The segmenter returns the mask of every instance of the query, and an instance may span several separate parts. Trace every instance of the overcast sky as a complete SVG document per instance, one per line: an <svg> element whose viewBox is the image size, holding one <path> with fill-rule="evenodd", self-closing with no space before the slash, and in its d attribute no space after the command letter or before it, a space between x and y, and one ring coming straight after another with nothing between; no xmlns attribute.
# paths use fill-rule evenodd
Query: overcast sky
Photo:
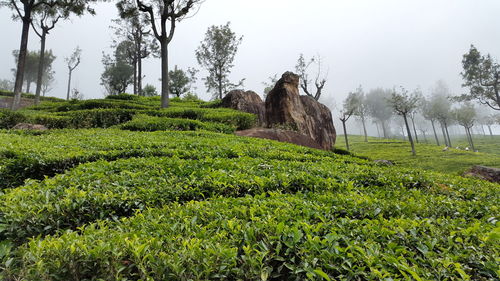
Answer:
<svg viewBox="0 0 500 281"><path fill-rule="evenodd" d="M445 81L455 94L462 93L460 76L462 56L473 43L482 52L500 59L500 1L496 0L263 0L206 0L196 15L179 24L170 49L170 64L183 68L198 67L194 53L209 26L224 24L229 21L234 32L245 37L236 57L232 76L235 81L246 77L245 88L262 94L264 87L262 83L270 76L293 70L300 52L307 57L319 54L323 57L325 68L329 70L327 84L322 101L327 104L341 104L347 93L362 85L365 90L376 87L391 87L401 85L409 89L421 87L425 93L439 78ZM53 50L57 58L54 64L57 84L50 95L64 98L67 78L67 70L64 64L64 57L69 56L78 44L83 51L82 63L73 74L73 87L79 89L86 98L102 98L104 90L100 83L102 51L109 53L112 39L109 27L117 14L114 2L96 5L97 16L86 16L59 23L48 37L47 48ZM0 11L0 26L3 34L0 44L0 78L12 79L11 69L15 66L11 51L19 48L21 23L11 19L12 11L2 7ZM159 87L160 68L159 59L150 59L145 64L145 82ZM30 50L39 50L39 39L31 31L29 46ZM197 94L206 100L210 97L200 79ZM200 71L200 78L207 74Z"/></svg>

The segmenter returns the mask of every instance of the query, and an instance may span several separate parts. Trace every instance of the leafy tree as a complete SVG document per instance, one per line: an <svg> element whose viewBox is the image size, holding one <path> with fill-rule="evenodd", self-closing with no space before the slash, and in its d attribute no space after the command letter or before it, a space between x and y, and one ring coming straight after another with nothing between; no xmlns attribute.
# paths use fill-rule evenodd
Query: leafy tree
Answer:
<svg viewBox="0 0 500 281"><path fill-rule="evenodd" d="M451 94L446 84L442 81L438 81L432 91L432 97L430 101L431 102L432 110L435 116L440 123L446 146L452 147L451 139L450 139L448 127L452 123L453 119L451 113L451 106L452 102L449 98Z"/></svg>
<svg viewBox="0 0 500 281"><path fill-rule="evenodd" d="M0 79L0 90L11 91L13 91L14 87L14 83L10 80L6 79Z"/></svg>
<svg viewBox="0 0 500 281"><path fill-rule="evenodd" d="M132 42L127 47L131 64L134 68L133 81L133 90L135 95L143 95L142 90L142 60L152 55L158 55L159 51L157 42L152 33L150 28L148 28L149 20L146 14L141 14L138 10L134 10L129 14L125 14L123 10L119 12L123 17L112 21L116 24L112 27L115 31L115 35L123 42L124 41ZM119 44L115 41L115 47ZM122 8L119 4L117 8Z"/></svg>
<svg viewBox="0 0 500 281"><path fill-rule="evenodd" d="M478 50L472 45L469 52L463 56L462 64L463 66L463 71L461 74L464 81L463 87L469 87L469 93L459 96L457 99L461 101L467 101L476 100L483 104L484 104L495 110L500 110L500 66L489 54L486 56L482 56Z"/></svg>
<svg viewBox="0 0 500 281"><path fill-rule="evenodd" d="M177 97L178 97L189 92L196 81L196 76L197 70L192 68L188 68L186 72L180 69L176 65L172 71L170 71L169 75L170 79L169 92Z"/></svg>
<svg viewBox="0 0 500 281"><path fill-rule="evenodd" d="M129 41L123 41L115 48L114 58L108 55L103 55L103 59L102 62L104 66L104 71L101 76L101 85L103 85L109 95L115 95L120 94L125 92L128 85L133 82L133 78L134 68L130 63L129 58L127 55L128 47L131 42Z"/></svg>
<svg viewBox="0 0 500 281"><path fill-rule="evenodd" d="M368 107L368 111L370 116L375 119L378 120L382 128L384 138L388 138L388 133L387 124L393 115L393 110L387 100L391 97L391 90L385 90L381 88L377 88L370 91L366 96L366 103Z"/></svg>
<svg viewBox="0 0 500 281"><path fill-rule="evenodd" d="M67 95L67 100L71 99L70 98L70 93L71 83L72 73L80 63L81 61L81 49L77 46L73 52L70 56L65 58L65 61L67 65L68 69L68 74Z"/></svg>
<svg viewBox="0 0 500 281"><path fill-rule="evenodd" d="M412 151L412 155L416 156L415 146L413 140L408 122L408 118L411 113L417 108L419 100L419 96L414 92L413 94L409 95L408 91L402 87L399 93L395 90L394 90L389 101L396 114L402 116L406 127L408 138L411 144Z"/></svg>
<svg viewBox="0 0 500 281"><path fill-rule="evenodd" d="M350 94L350 98L352 99L352 105L354 109L353 115L357 116L361 122L363 127L364 137L364 141L368 143L368 137L366 127L366 120L369 112L368 107L366 103L366 98L363 90L361 86L359 86L356 90L356 91Z"/></svg>
<svg viewBox="0 0 500 281"><path fill-rule="evenodd" d="M322 70L322 59L319 55L308 60L304 58L303 54L300 54L296 67L296 71L300 78L300 86L304 93L309 96L314 98L315 100L319 100L322 94L322 91L326 83L326 76L328 75L323 75ZM313 82L309 77L309 68L313 65L317 66L317 70L314 76L314 80L315 92L313 93L310 86Z"/></svg>
<svg viewBox="0 0 500 281"><path fill-rule="evenodd" d="M125 18L136 13L139 11L145 14L151 27L154 36L160 44L161 70L161 79L162 83L161 92L161 107L166 109L169 105L169 83L168 46L172 40L175 33L177 23L186 18L191 10L203 2L203 0L121 0L117 3L121 16Z"/></svg>
<svg viewBox="0 0 500 281"><path fill-rule="evenodd" d="M46 9L62 8L69 12L80 15L87 11L92 14L95 12L89 7L89 3L98 1L96 0L21 0L17 1L13 0L0 0L0 6L6 6L14 11L14 18L19 18L22 23L22 28L19 52L17 63L15 84L14 91L15 95L11 107L13 109L17 109L21 99L22 84L24 80L25 67L30 26L33 20L34 13Z"/></svg>
<svg viewBox="0 0 500 281"><path fill-rule="evenodd" d="M158 96L158 93L156 87L152 86L154 85L147 84L146 85L142 91L143 95L147 97Z"/></svg>
<svg viewBox="0 0 500 281"><path fill-rule="evenodd" d="M234 88L242 86L244 79L236 84L231 83L228 77L233 66L233 62L239 46L241 44L243 36L239 37L231 30L229 22L224 25L218 26L213 26L209 27L205 35L205 37L196 51L197 62L210 73L205 79L205 84L209 91L213 91L215 97L222 99L224 94Z"/></svg>
<svg viewBox="0 0 500 281"><path fill-rule="evenodd" d="M437 121L438 117L438 115L435 108L433 104L430 100L424 98L422 101L421 106L421 110L422 114L425 119L430 121L431 123L437 146L440 146L439 138L438 137L435 126L435 122Z"/></svg>
<svg viewBox="0 0 500 281"><path fill-rule="evenodd" d="M23 77L25 80L26 88L25 92L29 93L31 88L31 84L37 82L38 73L40 64L39 63L41 57L40 52L32 51L28 51L26 56L25 71ZM42 86L45 81L48 81L47 76L53 74L52 68L52 64L56 58L53 54L51 50L47 50L49 51L45 51L45 63L42 69ZM18 55L19 51L15 50L13 53L17 65ZM15 73L17 72L16 68L11 70Z"/></svg>
<svg viewBox="0 0 500 281"><path fill-rule="evenodd" d="M476 122L476 111L473 105L469 103L467 103L461 107L454 110L453 111L453 115L455 119L458 123L459 124L465 128L466 135L470 146L473 151L475 151L471 131L471 129L474 125L475 120Z"/></svg>

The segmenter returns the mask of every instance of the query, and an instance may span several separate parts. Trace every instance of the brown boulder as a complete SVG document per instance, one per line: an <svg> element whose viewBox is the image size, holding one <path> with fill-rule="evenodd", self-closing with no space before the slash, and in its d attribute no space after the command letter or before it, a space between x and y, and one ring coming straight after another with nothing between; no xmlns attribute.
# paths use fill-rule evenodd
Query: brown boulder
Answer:
<svg viewBox="0 0 500 281"><path fill-rule="evenodd" d="M221 103L222 107L230 108L241 111L258 115L259 124L263 124L265 117L265 108L264 103L258 94L252 91L232 90L222 99Z"/></svg>
<svg viewBox="0 0 500 281"><path fill-rule="evenodd" d="M297 132L293 131L284 130L268 128L254 128L250 129L236 132L236 135L250 137L266 139L274 140L282 142L286 142L299 145L319 149L323 148L313 139L306 135L301 134Z"/></svg>
<svg viewBox="0 0 500 281"><path fill-rule="evenodd" d="M483 166L474 166L469 170L464 173L464 176L470 176L496 183L500 183L500 169L498 168L489 167Z"/></svg>
<svg viewBox="0 0 500 281"><path fill-rule="evenodd" d="M326 106L320 103L313 98L309 96L300 96L301 101L307 115L306 118L307 126L311 134L310 136L314 139L325 149L331 149L335 143L336 139L336 131L334 126L333 121L332 115L330 109Z"/></svg>
<svg viewBox="0 0 500 281"><path fill-rule="evenodd" d="M44 126L45 125L35 124L23 123L19 123L12 127L12 129L17 130L38 130L42 131L47 130L49 129Z"/></svg>
<svg viewBox="0 0 500 281"><path fill-rule="evenodd" d="M306 113L301 101L298 88L299 82L299 76L291 72L285 72L272 90L268 94L265 103L266 115L266 126L270 128L284 128L294 130L305 135L312 136L306 122Z"/></svg>
<svg viewBox="0 0 500 281"><path fill-rule="evenodd" d="M331 112L326 106L307 96L299 96L299 76L291 72L285 72L275 86L269 93L266 99L265 106L266 111L265 114L266 126L269 128L279 128L296 131L301 134L307 135L318 143L324 149L328 150L332 148L335 143L336 137L336 132L333 123Z"/></svg>

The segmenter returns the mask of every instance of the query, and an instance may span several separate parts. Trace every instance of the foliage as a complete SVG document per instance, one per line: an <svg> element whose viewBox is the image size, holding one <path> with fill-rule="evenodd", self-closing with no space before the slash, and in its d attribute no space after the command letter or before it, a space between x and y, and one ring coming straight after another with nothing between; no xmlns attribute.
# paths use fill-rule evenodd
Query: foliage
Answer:
<svg viewBox="0 0 500 281"><path fill-rule="evenodd" d="M14 83L11 81L7 79L0 79L0 91L12 91L14 88Z"/></svg>
<svg viewBox="0 0 500 281"><path fill-rule="evenodd" d="M26 92L31 92L29 91L31 83L36 83L37 79L39 65L40 55L40 51L28 51L26 58L25 67L24 78L26 85ZM51 87L48 84L55 72L52 69L52 65L56 57L52 52L52 50L45 51L43 70L42 83L47 87ZM16 61L16 66L19 55L19 50L13 51L13 55ZM11 70L15 73L16 69Z"/></svg>
<svg viewBox="0 0 500 281"><path fill-rule="evenodd" d="M368 111L370 116L380 122L383 132L384 137L387 138L389 134L387 126L388 121L390 120L393 114L393 110L388 102L392 91L380 88L376 89L372 89L366 96L366 102L368 106Z"/></svg>
<svg viewBox="0 0 500 281"><path fill-rule="evenodd" d="M500 110L500 94L499 90L500 86L500 65L489 55L483 56L472 44L469 52L463 56L463 71L461 74L464 81L463 87L469 87L469 93L460 96L457 100L466 101L476 100L483 104L488 105L491 109Z"/></svg>
<svg viewBox="0 0 500 281"><path fill-rule="evenodd" d="M129 44L133 44L129 41L123 41L115 48L114 58L112 58L108 55L103 54L102 62L104 66L104 71L101 76L101 85L103 85L108 95L114 95L124 93L126 89L133 81L134 68L132 63L130 61L130 56L128 53Z"/></svg>
<svg viewBox="0 0 500 281"><path fill-rule="evenodd" d="M3 128L8 129L14 127L16 124L24 122L27 118L22 114L18 112L7 109L0 109L0 128Z"/></svg>
<svg viewBox="0 0 500 281"><path fill-rule="evenodd" d="M178 69L176 65L169 73L170 84L169 85L169 93L178 97L189 92L193 86L196 81L196 76L197 70L192 68L188 68L186 72L182 69Z"/></svg>
<svg viewBox="0 0 500 281"><path fill-rule="evenodd" d="M204 39L196 51L196 57L200 66L206 69L210 73L205 79L205 84L209 91L213 92L215 98L222 99L227 92L235 88L242 86L244 79L235 84L230 82L229 77L238 48L242 41L243 37L239 37L231 30L229 22L224 25L218 26L214 25L208 28Z"/></svg>
<svg viewBox="0 0 500 281"><path fill-rule="evenodd" d="M142 88L142 95L146 97L158 96L158 93L156 87L150 84L146 84L144 88L143 90Z"/></svg>

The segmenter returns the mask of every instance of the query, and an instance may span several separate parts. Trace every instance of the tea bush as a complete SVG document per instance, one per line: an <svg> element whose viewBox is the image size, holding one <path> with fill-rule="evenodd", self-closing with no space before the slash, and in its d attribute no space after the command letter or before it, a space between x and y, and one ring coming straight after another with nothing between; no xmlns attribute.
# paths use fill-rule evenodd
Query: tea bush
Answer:
<svg viewBox="0 0 500 281"><path fill-rule="evenodd" d="M445 217L421 218L416 215L385 217L384 211L379 211L360 219L350 217L351 205L343 205L337 193L285 195L273 193L259 196L234 199L220 198L199 202L189 202L185 205L171 204L159 209L150 209L118 222L100 222L87 226L76 232L70 231L58 237L47 237L43 240L35 239L22 246L4 274L34 280L240 280L303 280L307 279L346 280L379 280L383 279L414 280L492 280L497 277L499 248L498 239L499 229L492 224L476 219L451 218ZM365 199L357 197L353 205L361 204Z"/></svg>
<svg viewBox="0 0 500 281"><path fill-rule="evenodd" d="M231 126L220 123L210 122L203 122L195 120L176 118L152 117L144 115L136 115L132 120L121 125L120 128L127 130L136 131L164 131L168 130L181 131L189 131L204 130L230 134L234 132L235 128Z"/></svg>

